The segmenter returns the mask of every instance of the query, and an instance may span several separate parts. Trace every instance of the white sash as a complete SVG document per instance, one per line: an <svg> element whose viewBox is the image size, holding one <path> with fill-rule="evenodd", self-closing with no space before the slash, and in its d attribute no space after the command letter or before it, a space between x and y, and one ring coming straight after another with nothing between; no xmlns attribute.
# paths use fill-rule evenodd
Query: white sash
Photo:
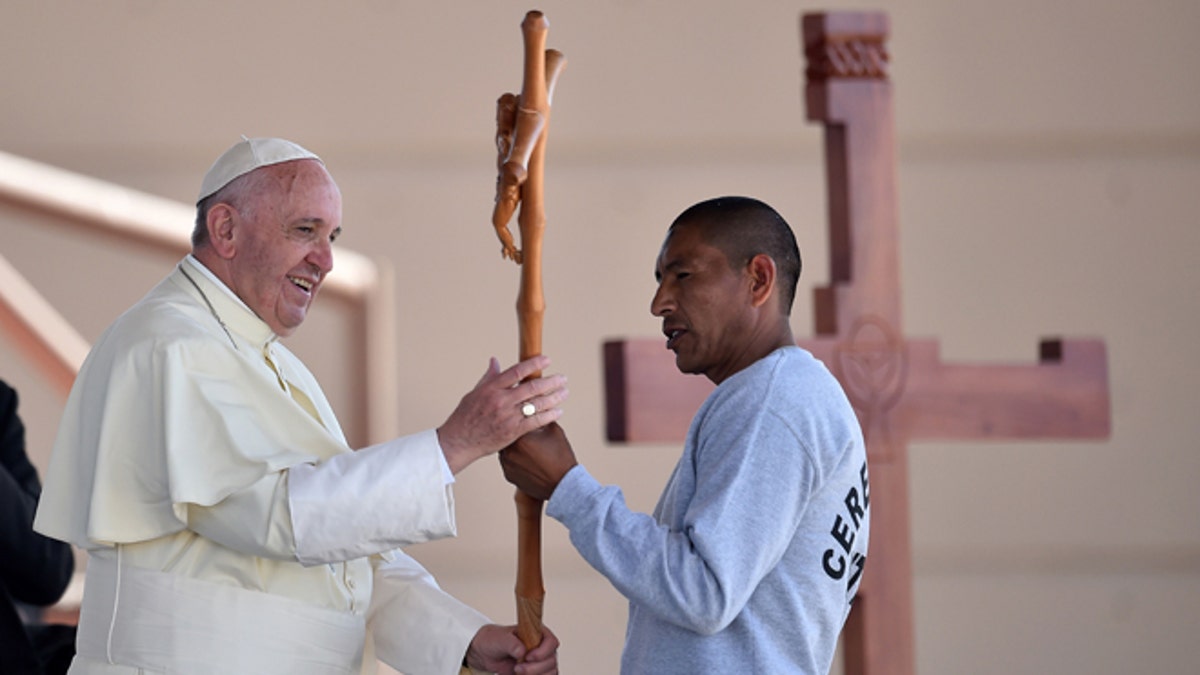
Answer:
<svg viewBox="0 0 1200 675"><path fill-rule="evenodd" d="M186 675L253 675L299 673L318 675L356 675L360 671L365 634L365 616L319 608L294 599L121 564L118 555L90 555L78 629L77 654L87 660Z"/></svg>

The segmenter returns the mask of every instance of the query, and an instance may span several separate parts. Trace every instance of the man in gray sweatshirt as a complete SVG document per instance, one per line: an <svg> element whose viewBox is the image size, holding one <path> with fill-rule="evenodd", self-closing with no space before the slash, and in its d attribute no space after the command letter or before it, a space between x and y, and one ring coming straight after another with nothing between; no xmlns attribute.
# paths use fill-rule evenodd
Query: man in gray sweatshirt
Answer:
<svg viewBox="0 0 1200 675"><path fill-rule="evenodd" d="M681 456L651 516L629 510L618 487L600 485L576 459L565 433L557 424L529 434L500 454L506 477L529 494L547 500L547 514L565 525L578 552L630 601L621 673L652 674L711 672L827 674L861 576L869 541L870 499L865 447L857 418L840 385L822 363L796 344L788 321L802 263L791 229L773 208L746 197L722 197L695 204L671 224L655 264L658 288L651 304L681 372L706 375L717 386L692 419Z"/></svg>

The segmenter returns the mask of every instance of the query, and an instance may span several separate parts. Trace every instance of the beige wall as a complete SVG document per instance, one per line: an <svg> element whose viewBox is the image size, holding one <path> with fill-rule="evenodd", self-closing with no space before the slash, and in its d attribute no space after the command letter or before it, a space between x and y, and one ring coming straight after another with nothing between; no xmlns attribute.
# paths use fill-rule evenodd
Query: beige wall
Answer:
<svg viewBox="0 0 1200 675"><path fill-rule="evenodd" d="M1200 657L1193 630L1200 617L1200 424L1194 387L1200 367L1191 342L1200 329L1200 227L1199 4L1192 1L995 2L909 1L889 3L898 133L903 299L907 334L939 337L946 361L1033 361L1039 335L1099 336L1108 344L1113 410L1111 441L1065 443L924 443L911 446L917 661L920 674L1193 672ZM298 2L170 2L42 3L0 2L0 149L177 200L191 202L203 170L238 134L290 136L324 155L347 197L344 246L386 260L397 268L402 429L414 430L439 424L494 353L509 362L515 354L516 267L501 260L488 221L493 195L493 100L520 85L519 23L526 3ZM544 346L573 389L565 422L581 458L601 480L622 484L635 508L650 509L678 451L675 446L613 446L602 442L600 342L610 336L656 336L658 324L648 313L653 257L666 224L683 206L720 193L749 193L773 203L795 227L806 259L804 289L827 281L820 132L802 119L797 21L806 4L777 2L672 1L540 4L552 22L550 42L570 59L557 93L550 149L546 283L549 306ZM121 249L30 214L0 210L0 250L91 339L168 269L175 260ZM414 549L449 589L501 620L510 618L515 526L508 487L491 461L467 470L457 488L460 538ZM546 524L547 621L563 637L562 669L574 673L615 673L624 623L624 603L605 581L580 562L557 523ZM341 414L351 415L337 308L318 312L292 342L323 380ZM0 375L20 388L31 447L43 463L62 404L12 348L0 340ZM811 335L811 295L802 289L794 321L799 335Z"/></svg>

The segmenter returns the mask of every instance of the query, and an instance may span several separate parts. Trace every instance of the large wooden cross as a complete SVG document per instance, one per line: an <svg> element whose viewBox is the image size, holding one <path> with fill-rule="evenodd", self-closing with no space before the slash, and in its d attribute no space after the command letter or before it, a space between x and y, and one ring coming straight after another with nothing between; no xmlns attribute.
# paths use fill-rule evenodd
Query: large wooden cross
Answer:
<svg viewBox="0 0 1200 675"><path fill-rule="evenodd" d="M884 13L829 13L804 15L800 28L807 60L805 95L808 119L824 123L829 217L830 285L815 289L815 336L799 344L824 361L843 386L860 419L867 443L872 505L872 535L864 579L842 639L845 672L855 675L912 675L915 665L908 499L907 442L914 440L1105 438L1109 433L1109 400L1104 342L1090 339L1043 339L1038 364L956 365L941 362L937 340L904 338L901 319L893 110L885 44L890 24ZM604 344L608 438L616 442L680 441L694 412L713 387L706 379L680 375L661 339L612 340Z"/></svg>

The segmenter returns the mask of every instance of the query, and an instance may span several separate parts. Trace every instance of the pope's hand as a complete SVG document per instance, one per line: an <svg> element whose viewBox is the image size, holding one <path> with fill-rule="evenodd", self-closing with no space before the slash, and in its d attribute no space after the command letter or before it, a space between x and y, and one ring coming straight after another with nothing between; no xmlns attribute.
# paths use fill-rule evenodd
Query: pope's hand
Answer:
<svg viewBox="0 0 1200 675"><path fill-rule="evenodd" d="M524 380L532 374L544 370L550 363L550 358L540 355L520 362L504 371L500 370L499 362L492 358L486 371L474 388L464 396L443 425L437 429L439 441L451 470L456 474L476 460L507 446L522 435L559 419L563 413L559 406L568 396L565 376L555 375Z"/></svg>

